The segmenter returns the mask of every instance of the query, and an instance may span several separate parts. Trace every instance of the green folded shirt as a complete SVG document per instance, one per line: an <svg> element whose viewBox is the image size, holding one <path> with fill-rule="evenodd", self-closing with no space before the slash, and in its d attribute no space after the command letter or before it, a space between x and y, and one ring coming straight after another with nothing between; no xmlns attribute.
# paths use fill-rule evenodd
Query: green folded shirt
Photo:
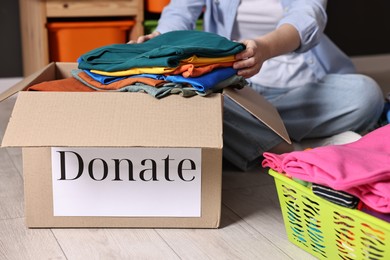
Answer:
<svg viewBox="0 0 390 260"><path fill-rule="evenodd" d="M118 71L139 67L154 67L156 66L177 67L182 59L188 58L194 55L201 57L223 57L236 54L244 50L246 46L241 43L231 41L226 38L213 33L183 30L184 31L173 31L162 34L143 43L137 44L113 44L94 49L82 55L79 59L79 69L109 71L109 72Z"/></svg>

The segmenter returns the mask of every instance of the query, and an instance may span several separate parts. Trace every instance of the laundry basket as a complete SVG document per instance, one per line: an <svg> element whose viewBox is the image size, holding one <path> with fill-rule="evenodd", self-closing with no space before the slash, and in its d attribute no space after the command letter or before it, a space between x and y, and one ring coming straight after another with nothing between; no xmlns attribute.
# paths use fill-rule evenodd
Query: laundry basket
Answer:
<svg viewBox="0 0 390 260"><path fill-rule="evenodd" d="M316 257L320 259L341 259L345 260L356 259L386 260L390 259L390 223L387 222L355 209L351 209L337 205L319 197L312 193L311 189L270 169L269 174L274 177L285 226L289 241Z"/></svg>

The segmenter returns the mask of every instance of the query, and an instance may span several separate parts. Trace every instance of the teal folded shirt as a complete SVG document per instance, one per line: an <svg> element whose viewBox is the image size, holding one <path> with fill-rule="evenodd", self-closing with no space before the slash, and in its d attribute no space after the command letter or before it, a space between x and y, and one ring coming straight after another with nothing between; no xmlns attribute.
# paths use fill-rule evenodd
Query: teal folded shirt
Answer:
<svg viewBox="0 0 390 260"><path fill-rule="evenodd" d="M174 31L165 33L143 43L137 44L113 44L94 49L84 54L78 59L79 69L108 71L109 72L120 71L140 67L178 67L180 60L188 58L194 55L201 57L223 57L236 54L244 50L246 46L241 43L234 42L226 38L213 33L183 30L184 31Z"/></svg>

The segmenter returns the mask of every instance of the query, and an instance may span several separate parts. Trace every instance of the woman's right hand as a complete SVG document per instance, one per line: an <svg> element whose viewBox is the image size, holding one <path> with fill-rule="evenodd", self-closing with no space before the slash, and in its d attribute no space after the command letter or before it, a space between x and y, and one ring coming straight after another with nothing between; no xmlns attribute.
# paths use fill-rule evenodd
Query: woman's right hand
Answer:
<svg viewBox="0 0 390 260"><path fill-rule="evenodd" d="M155 31L150 34L144 35L137 38L139 39L135 40L137 41L131 40L127 43L131 44L138 43L142 43L147 41L159 35L161 35L161 33L157 31Z"/></svg>

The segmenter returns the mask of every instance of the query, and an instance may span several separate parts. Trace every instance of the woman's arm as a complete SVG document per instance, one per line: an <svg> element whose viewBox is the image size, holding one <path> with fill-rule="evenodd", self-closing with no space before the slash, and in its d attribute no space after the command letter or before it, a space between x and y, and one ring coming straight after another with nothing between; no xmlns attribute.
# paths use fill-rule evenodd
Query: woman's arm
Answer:
<svg viewBox="0 0 390 260"><path fill-rule="evenodd" d="M300 38L300 44L299 48L294 51L299 52L304 52L312 48L318 44L322 36L326 26L327 21L327 17L326 10L327 0L281 0L282 5L283 9L283 18L279 22L277 26L279 27L285 24L289 24L295 27L299 34Z"/></svg>
<svg viewBox="0 0 390 260"><path fill-rule="evenodd" d="M170 31L179 30L191 30L195 29L196 22L200 15L205 5L205 0L171 0L169 4L165 7L162 13L157 26L156 31L163 33Z"/></svg>
<svg viewBox="0 0 390 260"><path fill-rule="evenodd" d="M242 41L246 46L246 50L236 55L238 61L234 63L234 68L238 70L237 74L248 78L256 74L260 71L262 64L267 60L274 57L291 52L304 52L315 46L319 41L323 34L327 20L326 12L325 12L327 0L314 0L310 1L304 0L282 0L283 13L283 17L278 24L275 30L265 35L252 39Z"/></svg>
<svg viewBox="0 0 390 260"><path fill-rule="evenodd" d="M195 24L202 11L205 4L205 0L171 0L169 4L164 8L159 20L158 25L154 32L146 35L141 36L135 41L129 41L129 43L141 43L151 39L163 33L176 30L192 30L195 28Z"/></svg>
<svg viewBox="0 0 390 260"><path fill-rule="evenodd" d="M236 54L236 58L238 61L234 63L233 67L238 70L237 74L244 77L248 78L256 74L260 71L262 64L267 60L273 57L294 51L300 46L300 39L298 31L291 24L284 24L273 31L265 35L255 39L242 41L246 48L245 50L238 54Z"/></svg>

